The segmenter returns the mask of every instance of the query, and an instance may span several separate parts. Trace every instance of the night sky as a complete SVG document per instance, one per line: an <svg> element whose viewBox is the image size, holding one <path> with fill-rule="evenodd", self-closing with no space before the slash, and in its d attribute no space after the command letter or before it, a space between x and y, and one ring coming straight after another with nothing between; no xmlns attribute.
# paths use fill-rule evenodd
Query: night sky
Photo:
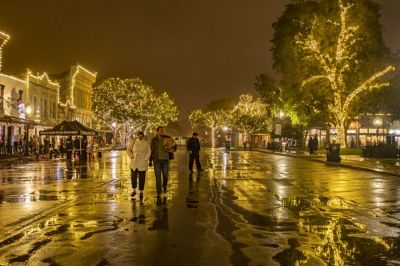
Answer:
<svg viewBox="0 0 400 266"><path fill-rule="evenodd" d="M71 65L78 62L89 69L99 73L99 79L111 76L130 77L139 77L155 88L168 90L176 100L184 117L190 109L204 106L212 99L227 97L235 97L244 92L252 92L254 78L257 74L271 70L270 40L273 33L271 25L279 17L289 0L200 0L171 0L165 1L142 0L0 0L0 30L10 34L11 38L4 50L4 72L12 74L23 72L28 67L34 71L57 73L64 71ZM387 44L395 51L400 50L400 0L379 0L384 6L382 20Z"/></svg>

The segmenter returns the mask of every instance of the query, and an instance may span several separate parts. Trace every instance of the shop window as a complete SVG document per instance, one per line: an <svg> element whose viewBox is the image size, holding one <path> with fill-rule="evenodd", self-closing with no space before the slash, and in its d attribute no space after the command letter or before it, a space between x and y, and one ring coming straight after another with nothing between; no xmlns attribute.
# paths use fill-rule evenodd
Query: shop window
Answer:
<svg viewBox="0 0 400 266"><path fill-rule="evenodd" d="M3 110L4 108L4 85L0 85L0 110Z"/></svg>

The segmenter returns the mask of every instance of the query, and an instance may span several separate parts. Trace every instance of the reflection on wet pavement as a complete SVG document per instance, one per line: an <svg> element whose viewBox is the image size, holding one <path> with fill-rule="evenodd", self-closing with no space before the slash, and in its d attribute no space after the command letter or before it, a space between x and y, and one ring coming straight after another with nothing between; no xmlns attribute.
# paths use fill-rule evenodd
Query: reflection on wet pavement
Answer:
<svg viewBox="0 0 400 266"><path fill-rule="evenodd" d="M102 160L80 165L59 161L31 163L26 165L6 164L0 172L0 265L16 264L49 265L169 265L392 265L400 263L400 178L326 166L313 162L255 152L228 152L208 149L202 156L203 165L209 165L206 173L188 175L186 154L180 151L172 162L169 191L160 198L156 198L154 174L150 169L147 179L143 202L131 199L128 159L124 152L113 152L104 156Z"/></svg>

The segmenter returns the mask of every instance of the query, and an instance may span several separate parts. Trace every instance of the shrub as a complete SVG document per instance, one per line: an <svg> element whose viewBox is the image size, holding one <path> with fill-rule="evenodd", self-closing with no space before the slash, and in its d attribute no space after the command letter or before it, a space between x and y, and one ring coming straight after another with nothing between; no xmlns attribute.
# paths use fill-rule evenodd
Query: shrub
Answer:
<svg viewBox="0 0 400 266"><path fill-rule="evenodd" d="M363 150L358 148L341 148L340 153L342 155L359 155L359 156L363 155ZM316 151L316 154L325 155L326 153L326 149L320 149Z"/></svg>
<svg viewBox="0 0 400 266"><path fill-rule="evenodd" d="M396 158L399 154L399 150L395 147L392 145L390 145L383 143L379 144L370 146L366 146L363 150L363 155L364 157L375 158Z"/></svg>

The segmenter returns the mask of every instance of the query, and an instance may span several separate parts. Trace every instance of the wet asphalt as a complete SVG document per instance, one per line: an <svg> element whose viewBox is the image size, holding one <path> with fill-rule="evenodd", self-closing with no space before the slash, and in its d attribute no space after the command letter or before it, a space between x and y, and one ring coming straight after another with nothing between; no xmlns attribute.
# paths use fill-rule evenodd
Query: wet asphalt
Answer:
<svg viewBox="0 0 400 266"><path fill-rule="evenodd" d="M0 162L0 265L253 265L400 265L400 178L326 165L294 158L248 151L226 152L220 149L204 150L201 155L202 164L208 171L190 176L187 168L188 158L182 147L176 154L176 159L172 161L168 190L160 199L156 199L154 171L150 170L147 175L143 202L131 199L129 161L124 151L105 153L102 159L80 165L58 160L15 164Z"/></svg>

